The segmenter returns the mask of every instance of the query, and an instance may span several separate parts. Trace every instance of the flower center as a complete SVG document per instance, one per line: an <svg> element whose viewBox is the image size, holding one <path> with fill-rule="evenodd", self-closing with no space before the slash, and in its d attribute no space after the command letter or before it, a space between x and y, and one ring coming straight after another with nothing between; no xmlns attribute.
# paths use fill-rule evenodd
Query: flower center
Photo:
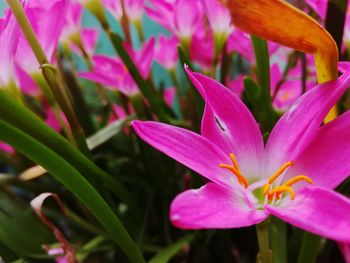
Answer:
<svg viewBox="0 0 350 263"><path fill-rule="evenodd" d="M290 167L295 164L292 162L287 162L280 167L276 172L276 173L269 177L268 181L263 187L263 195L265 195L269 201L272 201L274 198L279 201L284 193L289 193L291 201L295 199L295 192L292 187L296 183L301 181L305 181L310 184L314 183L310 177L303 175L298 175L285 182L281 185L272 187L272 184ZM249 184L247 179L241 172L236 159L233 153L230 153L230 158L233 165L223 164L219 164L219 167L226 169L232 172L235 176L240 184L246 188L247 188Z"/></svg>

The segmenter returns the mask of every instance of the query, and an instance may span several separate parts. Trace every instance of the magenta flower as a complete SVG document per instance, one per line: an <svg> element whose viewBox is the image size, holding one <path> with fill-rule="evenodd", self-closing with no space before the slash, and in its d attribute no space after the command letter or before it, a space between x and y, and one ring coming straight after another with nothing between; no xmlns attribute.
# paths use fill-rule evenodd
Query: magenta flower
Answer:
<svg viewBox="0 0 350 263"><path fill-rule="evenodd" d="M231 22L231 16L229 10L225 7L217 0L202 0L201 3L202 3L205 14L208 19L209 23L214 34L217 45L222 46L230 34L233 30L233 26Z"/></svg>
<svg viewBox="0 0 350 263"><path fill-rule="evenodd" d="M145 5L145 0L124 0L126 14L131 21L131 22L135 23L139 23L142 19L143 13L144 15ZM103 0L103 3L106 8L117 21L120 21L122 16L122 8L121 1L119 0Z"/></svg>
<svg viewBox="0 0 350 263"><path fill-rule="evenodd" d="M67 8L67 0L58 0L50 1L50 5L42 5L42 1L38 0L30 1L30 5L25 7L25 11L37 37L49 61L52 62L55 49L56 49L60 35L62 31L64 23L64 19L61 18L65 16ZM40 72L39 64L34 55L24 36L21 34L19 41L15 60L21 68L31 75Z"/></svg>
<svg viewBox="0 0 350 263"><path fill-rule="evenodd" d="M321 123L333 105L342 95L350 84L350 72L343 74L338 80L320 85L308 91L282 116L272 131L265 147L259 127L251 113L236 95L216 81L198 73L193 73L187 70L188 75L205 100L206 105L202 123L201 135L185 129L155 122L134 121L132 125L137 134L146 142L209 180L207 184L199 189L188 190L177 196L170 206L170 220L175 226L186 229L221 228L233 228L253 225L263 221L271 214L291 224L316 234L340 241L349 242L350 220L350 201L332 190L344 180L350 172L350 164L347 157L350 150L350 111L320 128Z"/></svg>
<svg viewBox="0 0 350 263"><path fill-rule="evenodd" d="M1 45L0 52L0 87L2 88L11 86L15 83L14 72L14 59L18 41L19 35L20 30L16 20L11 11L7 10L4 18L0 18L0 41Z"/></svg>
<svg viewBox="0 0 350 263"><path fill-rule="evenodd" d="M68 5L63 28L60 37L60 42L67 43L69 43L76 38L79 38L79 36L81 28L81 24L83 12L83 7L81 3L73 0L70 0Z"/></svg>
<svg viewBox="0 0 350 263"><path fill-rule="evenodd" d="M215 46L215 42L214 37L212 32L207 30L202 24L197 29L193 36L192 41L190 47L190 57L192 61L200 65L200 66L204 72L208 72L212 69L213 63Z"/></svg>
<svg viewBox="0 0 350 263"><path fill-rule="evenodd" d="M179 42L176 36L173 36L167 39L164 35L160 35L159 38L159 44L156 46L155 51L155 60L165 68L170 71L171 71L175 70L178 60L178 49L177 49Z"/></svg>
<svg viewBox="0 0 350 263"><path fill-rule="evenodd" d="M350 262L350 243L344 243L340 242L339 241L338 246L341 252L346 263Z"/></svg>
<svg viewBox="0 0 350 263"><path fill-rule="evenodd" d="M137 85L128 71L126 67L120 59L120 58L103 55L95 55L92 59L94 64L93 68L91 72L80 72L78 76L101 84L107 87L118 90L128 96L136 95L139 91ZM143 78L146 80L150 72L153 58L154 54L154 38L152 38L146 42L141 50L135 52L131 47L126 47L129 54L138 68Z"/></svg>
<svg viewBox="0 0 350 263"><path fill-rule="evenodd" d="M180 0L176 0L171 2L164 0L151 0L153 7L151 8L147 7L146 10L148 16L155 21L172 32L179 38L181 42L189 43L193 34L196 30L198 26L201 22L201 12L198 5L197 1Z"/></svg>
<svg viewBox="0 0 350 263"><path fill-rule="evenodd" d="M303 87L302 80L302 67L300 62L288 72L288 74L283 81L283 75L277 63L272 65L270 74L271 80L271 95L273 99L273 105L275 109L282 112L287 110L302 94ZM308 76L307 75L306 84L306 91L315 86L316 81Z"/></svg>
<svg viewBox="0 0 350 263"><path fill-rule="evenodd" d="M249 34L243 32L238 29L234 29L234 30L230 35L227 40L227 52L230 53L235 51L241 55L246 59L252 64L256 63L255 62L255 57L254 52ZM269 41L268 40L268 44L269 54L272 55L278 50L279 46L279 45L273 42Z"/></svg>
<svg viewBox="0 0 350 263"><path fill-rule="evenodd" d="M326 17L328 1L326 0L305 0L305 2L321 17L324 21Z"/></svg>

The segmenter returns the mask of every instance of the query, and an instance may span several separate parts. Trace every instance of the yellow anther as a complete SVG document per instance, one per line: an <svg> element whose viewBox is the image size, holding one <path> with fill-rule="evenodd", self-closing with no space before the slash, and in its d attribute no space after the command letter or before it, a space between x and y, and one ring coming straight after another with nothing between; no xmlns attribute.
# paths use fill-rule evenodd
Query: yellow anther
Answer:
<svg viewBox="0 0 350 263"><path fill-rule="evenodd" d="M235 169L240 173L240 170L237 162L235 158L235 155L232 153L230 153L230 158Z"/></svg>
<svg viewBox="0 0 350 263"><path fill-rule="evenodd" d="M268 183L266 184L265 185L263 191L264 196L270 189L270 186L272 186Z"/></svg>
<svg viewBox="0 0 350 263"><path fill-rule="evenodd" d="M284 183L283 186L291 186L296 183L300 181L306 181L310 184L314 183L313 182L312 179L307 176L303 175L300 175L296 176Z"/></svg>
<svg viewBox="0 0 350 263"><path fill-rule="evenodd" d="M273 175L269 178L268 183L269 184L271 184L289 167L293 166L295 164L292 162L288 162L286 163L278 169L278 171Z"/></svg>
<svg viewBox="0 0 350 263"><path fill-rule="evenodd" d="M276 199L280 199L280 195L284 192L288 192L290 195L290 199L293 200L295 199L295 192L292 188L288 186L283 185L281 186L276 187L268 194L268 198L270 201L272 200L274 195L276 196Z"/></svg>
<svg viewBox="0 0 350 263"><path fill-rule="evenodd" d="M295 193L291 186L298 182L303 181L305 181L311 184L313 183L312 179L307 176L303 175L298 175L287 181L283 184L275 187L270 190L271 189L271 185L279 176L285 172L287 168L294 165L293 162L287 162L281 167L279 169L276 173L269 178L268 182L264 185L263 192L264 195L267 195L268 200L271 201L274 197L275 196L277 201L281 198L281 194L284 192L288 192L290 195L290 199L293 200L295 199Z"/></svg>
<svg viewBox="0 0 350 263"><path fill-rule="evenodd" d="M231 165L223 164L219 164L219 167L226 169L227 169L233 173L236 177L239 183L243 185L246 189L247 188L249 184L247 179L242 175L237 162L233 153L230 153L230 158L232 162L233 166Z"/></svg>

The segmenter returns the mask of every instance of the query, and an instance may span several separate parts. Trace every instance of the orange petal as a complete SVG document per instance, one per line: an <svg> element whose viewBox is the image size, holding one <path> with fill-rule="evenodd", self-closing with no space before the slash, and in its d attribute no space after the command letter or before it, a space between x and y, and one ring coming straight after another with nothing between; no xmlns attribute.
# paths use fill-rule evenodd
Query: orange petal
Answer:
<svg viewBox="0 0 350 263"><path fill-rule="evenodd" d="M281 0L256 0L252 1L238 0L221 0L228 7L231 12L234 25L242 30L265 39L273 41L289 47L306 53L310 53L314 55L315 59L318 81L320 83L336 79L338 76L337 66L338 60L338 50L335 42L329 33L319 24L315 20L291 5Z"/></svg>

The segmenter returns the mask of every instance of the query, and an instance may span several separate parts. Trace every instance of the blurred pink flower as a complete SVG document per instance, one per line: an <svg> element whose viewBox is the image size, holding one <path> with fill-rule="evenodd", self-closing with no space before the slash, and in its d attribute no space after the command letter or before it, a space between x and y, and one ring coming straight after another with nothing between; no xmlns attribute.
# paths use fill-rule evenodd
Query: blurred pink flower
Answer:
<svg viewBox="0 0 350 263"><path fill-rule="evenodd" d="M199 189L188 190L178 195L170 206L170 221L177 227L187 229L220 228L235 228L253 225L263 221L271 214L295 226L325 237L344 242L350 242L350 200L332 190L349 176L350 164L345 156L349 155L350 145L350 110L333 121L320 127L326 115L339 98L343 95L350 83L350 72L346 72L337 80L314 87L307 92L282 116L273 129L265 147L258 124L248 109L236 95L216 81L198 73L193 73L187 70L188 75L206 102L200 135L182 128L150 121L133 121L132 126L138 135L146 142L211 181Z"/></svg>
<svg viewBox="0 0 350 263"><path fill-rule="evenodd" d="M40 5L41 1L36 0L27 2L32 4L25 8L25 11L37 37L49 61L53 63L54 56L54 52L58 44L58 41L63 28L64 22L65 20L61 18L66 16L67 4L67 0L51 0L49 5ZM15 59L19 66L24 70L31 75L40 72L39 65L31 49L22 33L21 32Z"/></svg>
<svg viewBox="0 0 350 263"><path fill-rule="evenodd" d="M103 55L95 55L92 59L94 64L91 72L80 72L79 75L81 77L101 84L107 87L115 89L123 93L128 96L133 96L139 92L137 85L130 74L125 66L120 59L120 58ZM143 78L147 79L151 69L152 62L154 55L154 38L150 38L143 46L141 50L135 52L131 47L127 46L126 48L133 61L138 68Z"/></svg>
<svg viewBox="0 0 350 263"><path fill-rule="evenodd" d="M0 142L0 150L5 152L11 154L15 152L14 148L6 143L2 142Z"/></svg>
<svg viewBox="0 0 350 263"><path fill-rule="evenodd" d="M131 22L136 23L140 22L144 13L145 7L145 0L124 0L126 14L131 21ZM122 11L121 0L103 0L103 3L106 8L117 21L120 21L122 16Z"/></svg>
<svg viewBox="0 0 350 263"><path fill-rule="evenodd" d="M343 256L345 263L350 263L350 243L347 243L339 242L338 245L341 252Z"/></svg>
<svg viewBox="0 0 350 263"><path fill-rule="evenodd" d="M243 32L238 29L234 29L234 30L228 38L227 43L227 53L231 53L235 51L241 55L246 59L252 64L255 64L255 56L251 41L249 34ZM278 50L279 46L279 45L273 42L268 41L269 56L270 55L271 56Z"/></svg>
<svg viewBox="0 0 350 263"><path fill-rule="evenodd" d="M201 0L201 2L203 6L204 13L208 19L210 25L213 32L216 37L217 38L221 38L223 43L233 30L233 26L231 23L231 15L228 9L222 5L219 1L215 0Z"/></svg>
<svg viewBox="0 0 350 263"><path fill-rule="evenodd" d="M325 20L327 11L328 0L305 0L305 1L320 17L324 20Z"/></svg>
<svg viewBox="0 0 350 263"><path fill-rule="evenodd" d="M154 59L165 68L170 71L175 70L176 66L178 62L178 49L177 49L179 42L176 36L171 36L170 38L166 38L164 35L160 35L158 45L156 45Z"/></svg>
<svg viewBox="0 0 350 263"><path fill-rule="evenodd" d="M286 111L302 94L303 87L302 86L302 74L301 63L299 62L296 67L290 70L286 78L284 80L282 73L278 64L273 64L271 68L270 76L271 82L271 95L273 99L273 107L279 111ZM306 91L315 86L317 82L307 77L306 84Z"/></svg>
<svg viewBox="0 0 350 263"><path fill-rule="evenodd" d="M18 44L17 46L20 30L15 18L10 10L6 10L4 18L0 18L0 41L1 45L0 52L0 87L3 88L14 84L15 80L14 73L14 59Z"/></svg>
<svg viewBox="0 0 350 263"><path fill-rule="evenodd" d="M192 36L201 22L201 14L199 6L197 1L180 0L176 0L171 2L164 0L149 0L152 4L152 8L146 7L147 16L169 30L179 38L181 42L185 42L189 43Z"/></svg>
<svg viewBox="0 0 350 263"><path fill-rule="evenodd" d="M60 37L60 42L66 42L70 43L74 38L78 37L79 34L81 30L81 24L83 12L83 7L81 3L77 1L71 0L69 0L69 4L68 5L63 28L62 33Z"/></svg>
<svg viewBox="0 0 350 263"><path fill-rule="evenodd" d="M200 65L200 66L204 72L208 72L212 69L213 65L214 53L214 37L212 32L207 30L206 29L203 25L200 25L197 29L193 36L193 39L190 46L190 55L191 61L192 61Z"/></svg>

